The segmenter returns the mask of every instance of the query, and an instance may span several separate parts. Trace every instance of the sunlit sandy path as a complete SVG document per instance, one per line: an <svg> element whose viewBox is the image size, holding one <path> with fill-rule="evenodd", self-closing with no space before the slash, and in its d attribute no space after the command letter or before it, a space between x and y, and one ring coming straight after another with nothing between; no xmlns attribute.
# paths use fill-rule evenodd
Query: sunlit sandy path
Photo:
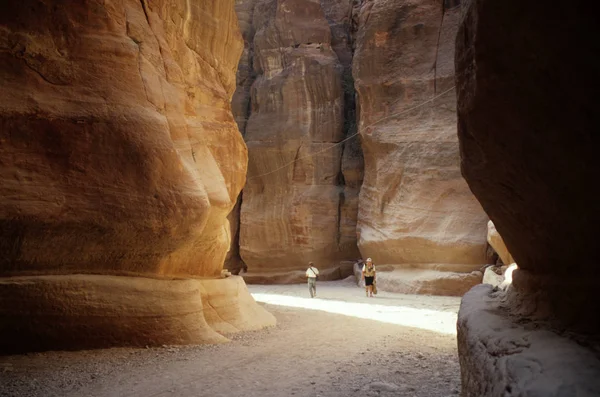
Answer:
<svg viewBox="0 0 600 397"><path fill-rule="evenodd" d="M354 286L351 281L325 282L318 283L317 298L311 299L308 294L308 288L304 285L252 285L248 287L256 301L274 305L301 308L321 311L423 329L456 336L456 321L460 298L449 297L420 296L389 293L381 291L374 298L367 298L363 290Z"/></svg>

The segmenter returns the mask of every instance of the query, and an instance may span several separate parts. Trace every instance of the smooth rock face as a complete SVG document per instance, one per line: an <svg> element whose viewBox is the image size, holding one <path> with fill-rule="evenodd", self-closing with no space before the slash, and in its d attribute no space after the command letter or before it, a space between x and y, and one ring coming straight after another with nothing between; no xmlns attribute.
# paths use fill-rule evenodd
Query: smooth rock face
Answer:
<svg viewBox="0 0 600 397"><path fill-rule="evenodd" d="M0 100L1 128L0 201L1 240L0 271L4 274L81 272L211 276L219 274L229 242L225 221L245 180L246 150L231 115L229 101L235 87L234 75L241 49L232 2L208 1L186 11L166 0L141 7L144 2L118 1L103 6L87 1L75 6L56 1L51 5L31 0L4 4L0 21L1 66L0 73L3 94ZM204 13L215 16L219 23L212 27L201 20Z"/></svg>
<svg viewBox="0 0 600 397"><path fill-rule="evenodd" d="M333 267L343 258L358 255L353 241L355 234L342 219L351 219L351 208L345 208L345 188L342 183L345 174L342 170L343 145L332 146L344 138L344 117L343 66L332 46L332 34L321 3L317 1L293 0L259 0L254 7L253 67L257 75L251 90L250 116L245 127L245 138L249 151L249 175L243 194L240 231L240 255L252 272L303 270L310 259L320 268ZM358 190L356 182L351 188Z"/></svg>
<svg viewBox="0 0 600 397"><path fill-rule="evenodd" d="M377 264L394 264L414 267L419 264L463 264L466 275L484 264L486 248L485 232L487 218L460 175L456 127L455 96L452 89L454 70L453 64L454 46L453 40L458 22L458 9L447 10L441 25L442 9L439 1L422 0L408 4L386 1L367 2L361 9L353 71L360 102L360 130L365 162L365 175L360 194L358 219L359 247L363 257L371 256Z"/></svg>
<svg viewBox="0 0 600 397"><path fill-rule="evenodd" d="M97 275L74 275L60 276L45 276L0 278L0 319L0 352L16 353L25 351L58 349L101 348L124 345L131 346L160 346L166 344L222 343L229 340L221 334L229 334L245 330L253 330L275 325L275 318L256 303L248 291L241 277L232 276L226 279L196 279L164 280L136 277L103 276Z"/></svg>
<svg viewBox="0 0 600 397"><path fill-rule="evenodd" d="M231 114L230 100L235 88L235 71L242 47L232 0L209 0L186 5L167 0L145 1L80 2L23 0L6 2L0 6L0 236L0 293L4 296L23 294L23 309L29 316L8 326L4 319L19 315L19 304L2 312L3 336L19 329L25 335L37 335L41 346L69 348L68 338L73 337L72 347L104 345L203 341L201 326L182 339L176 333L202 314L186 316L178 305L152 308L152 316L168 319L159 331L147 330L136 299L156 300L150 287L138 291L138 280L131 277L103 279L101 285L71 280L69 274L82 273L153 277L193 276L210 277L219 276L230 242L227 217L245 180L247 151ZM97 307L109 313L97 330L79 328ZM50 334L58 330L55 319L60 318L63 345ZM129 301L120 303L105 297L113 290ZM65 275L40 282L22 276ZM43 305L52 306L58 317L48 317ZM83 300L68 298L71 290L85 296ZM112 326L119 335L113 338L107 332ZM200 298L186 304L200 308Z"/></svg>
<svg viewBox="0 0 600 397"><path fill-rule="evenodd" d="M502 238L496 229L494 224L491 220L488 223L488 229L487 240L490 245L498 255L504 264L509 265L515 262L514 259L508 250Z"/></svg>

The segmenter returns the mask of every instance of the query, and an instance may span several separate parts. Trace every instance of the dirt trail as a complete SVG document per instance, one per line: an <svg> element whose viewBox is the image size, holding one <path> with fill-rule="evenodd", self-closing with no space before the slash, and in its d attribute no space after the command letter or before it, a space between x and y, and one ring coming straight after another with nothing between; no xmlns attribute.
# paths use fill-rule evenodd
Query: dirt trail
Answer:
<svg viewBox="0 0 600 397"><path fill-rule="evenodd" d="M314 396L395 396L442 397L458 395L460 382L455 337L452 333L460 299L380 293L376 298L365 298L361 290L348 281L318 283L318 299L307 298L308 290L304 285L280 286L249 286L258 301L268 301L267 308L277 317L278 327L234 336L232 343L209 346L168 347L147 349L116 349L74 352L50 352L0 358L0 396L242 396L253 397ZM414 326L401 325L407 322Z"/></svg>

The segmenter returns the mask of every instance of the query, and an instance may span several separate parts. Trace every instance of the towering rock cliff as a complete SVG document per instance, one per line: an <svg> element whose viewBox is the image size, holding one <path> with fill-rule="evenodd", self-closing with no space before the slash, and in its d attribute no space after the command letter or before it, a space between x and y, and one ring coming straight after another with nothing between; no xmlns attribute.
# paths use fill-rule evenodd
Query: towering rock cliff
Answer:
<svg viewBox="0 0 600 397"><path fill-rule="evenodd" d="M364 181L360 192L357 230L359 248L363 256L371 257L382 266L379 279L381 288L412 293L462 295L473 285L481 281L481 274L478 270L486 261L486 216L460 175L456 129L455 95L453 89L453 41L458 23L458 9L450 2L421 0L412 2L367 1L360 6L353 70L360 111L359 127L364 155Z"/></svg>
<svg viewBox="0 0 600 397"><path fill-rule="evenodd" d="M365 178L361 191L358 229L360 250L364 255L376 258L378 263L410 265L439 264L438 269L457 270L477 269L485 260L486 216L460 175L456 129L455 95L452 90L454 75L453 61L454 47L453 43L458 21L458 9L449 9L443 15L440 1L396 2L370 1L361 8L360 25L354 62L354 74L360 102L360 128L365 160Z"/></svg>
<svg viewBox="0 0 600 397"><path fill-rule="evenodd" d="M460 176L456 130L453 54L459 12L454 2L419 1L411 2L328 0L240 0L237 9L240 20L254 19L253 25L243 24L245 37L255 36L246 42L247 53L255 55L239 65L236 96L240 102L237 120L249 147L250 177L244 190L240 231L240 253L252 271L277 272L303 268L306 261L312 260L325 267L345 259L371 256L379 264L393 265L389 288L409 292L462 294L481 279L481 273L470 274L486 262L486 216ZM352 138L337 147L331 145L353 135L358 131L362 140ZM249 62L253 63L256 81L249 71ZM248 82L253 85L249 97Z"/></svg>
<svg viewBox="0 0 600 397"><path fill-rule="evenodd" d="M351 56L350 40L345 25L352 10L349 1L258 0L253 10L253 66L256 77L252 85L249 116L245 125L244 135L249 149L249 175L243 194L240 231L240 255L253 272L302 269L310 259L324 267L331 266L345 258L357 256L352 211L355 207L360 176L356 162L356 146L344 153L345 145L335 145L342 141L349 129L343 116L354 108L344 100L354 95L350 81L349 93L344 94L344 78L348 79ZM238 91L242 97L245 89L241 84ZM247 69L243 64L242 73Z"/></svg>
<svg viewBox="0 0 600 397"><path fill-rule="evenodd" d="M463 174L520 268L513 273L513 283L506 293L483 285L470 291L463 300L458 321L458 343L462 374L463 396L600 395L600 362L598 358L600 323L597 289L599 281L596 230L600 220L598 199L590 190L590 182L599 180L600 168L597 158L600 122L596 84L600 54L597 38L600 29L595 17L596 2L581 1L555 6L541 6L538 2L471 0L464 5L461 26L456 39L456 55L459 133Z"/></svg>
<svg viewBox="0 0 600 397"><path fill-rule="evenodd" d="M235 71L242 47L232 0L193 2L120 0L107 3L27 0L2 3L0 16L0 162L0 350L188 342L224 339L213 331L223 329L215 318L228 318L229 330L250 328L273 323L273 319L254 304L239 280L204 281L196 280L166 281L175 278L213 278L219 275L229 245L228 216L245 181L247 152L231 113L230 100L235 88Z"/></svg>

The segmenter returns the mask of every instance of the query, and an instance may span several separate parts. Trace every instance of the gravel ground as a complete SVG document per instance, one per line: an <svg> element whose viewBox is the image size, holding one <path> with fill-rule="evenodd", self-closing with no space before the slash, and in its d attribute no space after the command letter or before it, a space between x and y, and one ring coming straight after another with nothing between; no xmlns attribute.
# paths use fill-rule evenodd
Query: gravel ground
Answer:
<svg viewBox="0 0 600 397"><path fill-rule="evenodd" d="M380 293L376 298L365 298L362 291L347 281L319 283L317 300L306 298L308 292L305 286L250 286L251 291L262 304L277 317L278 325L273 328L231 336L231 343L206 346L165 346L161 348L137 349L126 348L72 352L50 352L0 357L0 396L245 396L249 397L316 396L379 396L442 397L459 395L460 386L459 369L453 324L448 324L456 315L460 299Z"/></svg>

